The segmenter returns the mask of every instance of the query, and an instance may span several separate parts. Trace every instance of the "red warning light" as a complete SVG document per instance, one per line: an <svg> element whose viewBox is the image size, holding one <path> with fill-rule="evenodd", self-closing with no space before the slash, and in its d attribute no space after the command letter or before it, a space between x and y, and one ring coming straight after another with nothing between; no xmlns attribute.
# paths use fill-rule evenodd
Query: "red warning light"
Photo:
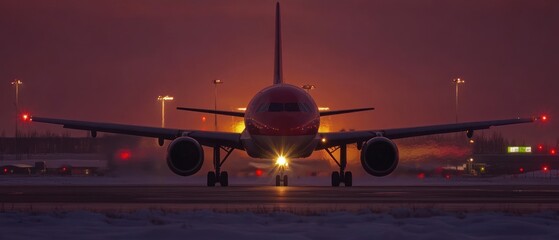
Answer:
<svg viewBox="0 0 559 240"><path fill-rule="evenodd" d="M21 117L22 121L26 122L27 121L31 121L31 119L29 115L30 114L22 114Z"/></svg>
<svg viewBox="0 0 559 240"><path fill-rule="evenodd" d="M545 172L546 172L550 169L546 166L545 166L541 169Z"/></svg>
<svg viewBox="0 0 559 240"><path fill-rule="evenodd" d="M556 149L551 149L550 152L551 155L555 155L556 153Z"/></svg>
<svg viewBox="0 0 559 240"><path fill-rule="evenodd" d="M121 150L119 153L119 158L122 160L126 160L130 159L131 155L131 154L130 150L126 150L128 149L124 150Z"/></svg>
<svg viewBox="0 0 559 240"><path fill-rule="evenodd" d="M263 175L263 171L260 169L256 169L255 174L258 178L259 177Z"/></svg>
<svg viewBox="0 0 559 240"><path fill-rule="evenodd" d="M206 122L207 118L204 116L201 118L202 122Z"/></svg>
<svg viewBox="0 0 559 240"><path fill-rule="evenodd" d="M519 172L522 173L524 172L524 168L520 167L522 168L519 168Z"/></svg>
<svg viewBox="0 0 559 240"><path fill-rule="evenodd" d="M423 173L419 173L417 176L418 179L424 179L425 177L425 173L421 172Z"/></svg>
<svg viewBox="0 0 559 240"><path fill-rule="evenodd" d="M5 167L3 170L4 173L7 173L8 171L7 167L6 169Z"/></svg>
<svg viewBox="0 0 559 240"><path fill-rule="evenodd" d="M539 151L543 150L543 146L542 145L538 145L537 148Z"/></svg>
<svg viewBox="0 0 559 240"><path fill-rule="evenodd" d="M66 172L67 168L65 167L63 167L62 170L64 172Z"/></svg>
<svg viewBox="0 0 559 240"><path fill-rule="evenodd" d="M546 115L542 115L541 118L541 120L545 122L546 120L547 122L548 118Z"/></svg>

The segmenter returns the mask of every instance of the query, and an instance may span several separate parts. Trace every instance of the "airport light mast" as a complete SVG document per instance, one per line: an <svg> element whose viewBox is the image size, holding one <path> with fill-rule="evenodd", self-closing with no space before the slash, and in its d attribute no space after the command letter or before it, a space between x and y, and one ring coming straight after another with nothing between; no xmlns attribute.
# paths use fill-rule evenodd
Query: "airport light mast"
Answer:
<svg viewBox="0 0 559 240"><path fill-rule="evenodd" d="M456 88L455 93L456 91L455 98L455 115L456 123L458 123L458 103L459 89L459 85L464 83L466 82L462 79L460 78L456 78L452 80L455 84Z"/></svg>
<svg viewBox="0 0 559 240"><path fill-rule="evenodd" d="M14 152L16 156L16 160L19 160L19 156L17 148L18 136L18 130L19 110L19 86L24 83L22 81L18 79L14 79L14 81L10 83L15 86L15 110L16 114L15 123L15 137L14 148Z"/></svg>
<svg viewBox="0 0 559 240"><path fill-rule="evenodd" d="M301 87L307 91L307 93L310 93L310 90L312 90L316 88L316 86L311 84L306 84Z"/></svg>
<svg viewBox="0 0 559 240"><path fill-rule="evenodd" d="M166 127L165 126L165 101L171 101L175 98L174 97L166 95L167 96L158 96L157 100L162 102L162 128Z"/></svg>
<svg viewBox="0 0 559 240"><path fill-rule="evenodd" d="M219 79L216 79L212 81L214 85L214 110L217 111L217 87L218 85L223 83L223 81ZM214 126L216 132L218 129L217 118L217 114L214 113Z"/></svg>

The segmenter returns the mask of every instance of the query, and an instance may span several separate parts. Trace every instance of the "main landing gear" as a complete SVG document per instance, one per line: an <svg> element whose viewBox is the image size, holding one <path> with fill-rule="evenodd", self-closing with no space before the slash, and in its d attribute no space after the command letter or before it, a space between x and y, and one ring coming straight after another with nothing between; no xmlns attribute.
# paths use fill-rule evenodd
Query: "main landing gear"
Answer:
<svg viewBox="0 0 559 240"><path fill-rule="evenodd" d="M282 186L283 183L283 186L288 186L288 177L285 173L284 175L285 167L286 166L280 166L279 173L280 174L276 175L276 186Z"/></svg>
<svg viewBox="0 0 559 240"><path fill-rule="evenodd" d="M221 167L222 165L227 159L233 151L235 149L219 146L214 146L213 151L213 163L215 171L212 171L208 172L207 177L207 186L213 187L214 186L218 183L222 186L228 186L228 172L226 171L221 172ZM221 149L222 149L227 152L226 156L221 161L220 153Z"/></svg>
<svg viewBox="0 0 559 240"><path fill-rule="evenodd" d="M342 145L331 149L327 148L326 151L340 168L340 172L336 171L332 172L331 179L332 186L336 186L334 187L340 186L340 183L345 183L343 184L347 187L352 186L352 175L351 171L345 171L345 170L347 163L347 145ZM338 150L340 151L340 157L339 161L334 157L333 153Z"/></svg>

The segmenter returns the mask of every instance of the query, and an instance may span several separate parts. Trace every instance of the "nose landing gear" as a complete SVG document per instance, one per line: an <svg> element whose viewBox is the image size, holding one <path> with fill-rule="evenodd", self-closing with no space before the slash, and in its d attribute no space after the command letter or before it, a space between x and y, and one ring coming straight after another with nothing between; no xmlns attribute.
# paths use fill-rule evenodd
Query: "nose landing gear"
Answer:
<svg viewBox="0 0 559 240"><path fill-rule="evenodd" d="M279 173L280 174L276 175L276 186L282 186L283 183L283 186L288 186L288 176L284 173L285 171L285 166L280 166Z"/></svg>

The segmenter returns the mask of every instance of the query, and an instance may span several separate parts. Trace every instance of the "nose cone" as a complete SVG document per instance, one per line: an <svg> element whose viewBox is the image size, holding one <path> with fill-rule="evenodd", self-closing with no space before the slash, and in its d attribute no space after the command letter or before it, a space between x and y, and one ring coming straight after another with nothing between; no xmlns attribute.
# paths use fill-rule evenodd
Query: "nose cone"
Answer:
<svg viewBox="0 0 559 240"><path fill-rule="evenodd" d="M301 88L287 84L278 84L269 87L261 91L252 99L247 108L245 115L245 125L248 132L252 135L289 136L312 135L317 133L319 125L319 115L317 106L311 96Z"/></svg>

